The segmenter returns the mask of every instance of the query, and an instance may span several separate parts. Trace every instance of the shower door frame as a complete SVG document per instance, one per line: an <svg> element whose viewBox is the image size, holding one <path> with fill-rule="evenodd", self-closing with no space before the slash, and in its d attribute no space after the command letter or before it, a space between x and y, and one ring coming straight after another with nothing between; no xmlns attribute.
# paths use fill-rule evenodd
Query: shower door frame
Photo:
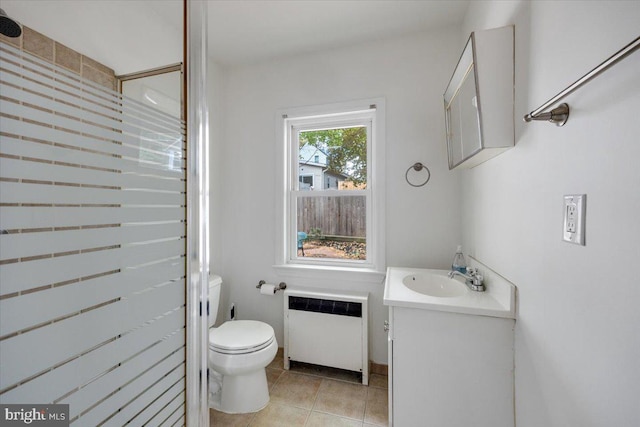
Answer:
<svg viewBox="0 0 640 427"><path fill-rule="evenodd" d="M209 426L208 395L208 381L209 377L207 362L208 340L208 281L210 273L209 214L209 117L207 98L207 2L190 0L184 0L184 65L185 73L184 104L187 136L186 140L187 174L187 251L186 306L187 310L186 361L186 426Z"/></svg>
<svg viewBox="0 0 640 427"><path fill-rule="evenodd" d="M118 83L121 91L123 81L152 76L181 70L183 76L181 89L182 117L186 123L187 209L187 263L186 298L187 312L186 325L187 329L186 350L186 426L209 425L208 398L208 369L207 362L208 324L209 308L207 303L210 256L209 249L209 154L208 150L209 128L206 79L207 79L207 2L184 0L183 62L118 77Z"/></svg>
<svg viewBox="0 0 640 427"><path fill-rule="evenodd" d="M207 283L210 275L209 190L209 124L207 95L207 3L199 1L183 0L183 62L154 69L118 77L118 82L121 91L123 81L146 77L180 70L182 74L181 100L182 104L182 117L186 124L186 145L187 195L186 199L187 227L186 251L187 255L186 302L186 426L209 425L208 396L209 375L207 362L208 340L208 320L209 312Z"/></svg>

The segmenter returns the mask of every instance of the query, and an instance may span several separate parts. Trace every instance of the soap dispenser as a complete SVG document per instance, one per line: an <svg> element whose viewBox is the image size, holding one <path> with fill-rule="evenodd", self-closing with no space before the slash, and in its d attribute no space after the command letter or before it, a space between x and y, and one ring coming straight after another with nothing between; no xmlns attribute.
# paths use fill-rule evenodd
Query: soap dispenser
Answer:
<svg viewBox="0 0 640 427"><path fill-rule="evenodd" d="M452 266L452 271L457 271L461 273L466 274L467 269L467 265L464 256L462 252L462 246L458 244L456 252L453 259Z"/></svg>

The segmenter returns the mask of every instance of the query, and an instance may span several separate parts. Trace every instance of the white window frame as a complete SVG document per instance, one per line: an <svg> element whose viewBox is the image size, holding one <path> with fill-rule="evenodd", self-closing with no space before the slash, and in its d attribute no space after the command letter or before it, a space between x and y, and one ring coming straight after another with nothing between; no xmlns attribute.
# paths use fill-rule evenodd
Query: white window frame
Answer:
<svg viewBox="0 0 640 427"><path fill-rule="evenodd" d="M285 109L278 112L277 121L277 141L278 151L277 170L277 244L275 269L280 273L287 275L317 277L325 273L330 277L344 277L343 273L348 273L353 278L370 280L372 275L378 278L382 277L386 268L385 259L385 163L385 98L375 98L366 100L310 107ZM303 257L297 255L297 216L295 200L300 197L327 197L361 195L366 196L367 207L366 220L367 261ZM294 142L299 141L294 133L311 129L342 128L362 125L368 126L367 137L367 188L363 190L324 190L313 193L298 189L298 148Z"/></svg>

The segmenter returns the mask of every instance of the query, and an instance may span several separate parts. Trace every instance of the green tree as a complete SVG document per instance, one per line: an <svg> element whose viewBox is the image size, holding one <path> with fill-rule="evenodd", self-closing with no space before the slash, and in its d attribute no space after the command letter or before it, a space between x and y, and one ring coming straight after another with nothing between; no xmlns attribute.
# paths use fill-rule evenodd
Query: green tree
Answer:
<svg viewBox="0 0 640 427"><path fill-rule="evenodd" d="M307 144L317 147L328 155L328 163L327 167L329 171L341 174L347 176L347 180L358 186L366 184L367 178L367 136L365 127L353 127L347 128L321 130L301 132L299 138L300 148Z"/></svg>

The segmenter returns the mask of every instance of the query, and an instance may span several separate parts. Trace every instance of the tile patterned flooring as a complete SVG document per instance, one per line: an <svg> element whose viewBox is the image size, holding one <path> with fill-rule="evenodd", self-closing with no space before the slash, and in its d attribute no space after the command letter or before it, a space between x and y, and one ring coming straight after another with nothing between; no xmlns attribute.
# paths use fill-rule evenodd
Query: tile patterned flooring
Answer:
<svg viewBox="0 0 640 427"><path fill-rule="evenodd" d="M283 358L280 352L266 370L270 393L270 402L267 407L257 413L230 415L210 409L210 425L217 427L261 427L265 426L282 427L366 427L388 426L388 399L387 376L372 374L369 379L369 386L363 386L354 374L348 372L295 363L288 372L283 369Z"/></svg>

